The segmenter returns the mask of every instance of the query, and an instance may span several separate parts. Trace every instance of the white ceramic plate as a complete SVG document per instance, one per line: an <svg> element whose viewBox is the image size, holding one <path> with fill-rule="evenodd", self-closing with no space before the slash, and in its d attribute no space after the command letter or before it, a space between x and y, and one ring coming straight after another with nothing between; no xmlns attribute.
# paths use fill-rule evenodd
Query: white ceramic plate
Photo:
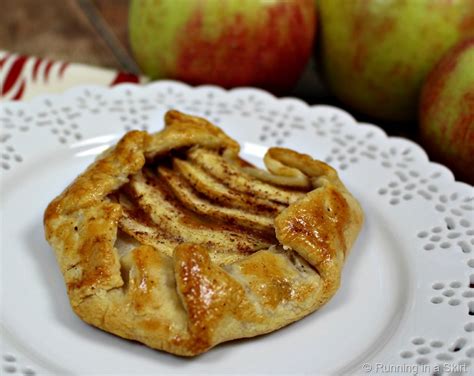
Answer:
<svg viewBox="0 0 474 376"><path fill-rule="evenodd" d="M278 99L260 90L242 89L227 91L209 86L194 88L175 82L164 81L144 87L124 85L115 88L81 87L59 96L40 97L28 103L2 103L0 111L1 132L1 238L2 368L5 373L27 374L130 375L196 374L302 374L381 373L394 374L470 372L474 354L474 266L473 187L457 182L446 168L429 162L423 150L412 142L386 136L382 130L372 125L358 124L346 112L327 106L309 106L297 99ZM362 204L366 215L365 226L346 263L341 289L326 306L302 320L272 334L222 345L195 359L182 359L108 334L83 323L70 309L63 282L52 251L44 239L41 215L49 201L57 194L103 150L129 129L140 128L156 131L162 127L162 115L170 108L204 116L217 124L243 145L242 156L259 165L267 147L273 145L287 146L329 162L340 171L341 178Z"/></svg>

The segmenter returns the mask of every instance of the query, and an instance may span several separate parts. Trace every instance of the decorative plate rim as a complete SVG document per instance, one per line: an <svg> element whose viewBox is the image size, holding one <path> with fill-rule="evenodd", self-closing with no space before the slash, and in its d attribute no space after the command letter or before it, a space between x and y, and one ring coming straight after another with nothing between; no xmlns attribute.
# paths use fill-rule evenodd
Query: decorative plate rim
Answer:
<svg viewBox="0 0 474 376"><path fill-rule="evenodd" d="M468 207L467 212L472 210L470 202L474 196L473 187L465 182L456 181L452 172L445 166L430 160L424 149L414 141L401 137L389 136L383 129L372 123L359 122L348 112L339 108L328 105L309 104L298 98L292 97L277 97L261 89L248 87L241 87L228 90L212 85L191 86L181 82L170 80L163 80L142 85L132 84L121 84L114 87L105 87L97 85L82 85L71 88L61 93L46 94L40 95L23 102L7 101L2 102L4 111L10 110L14 111L31 107L41 107L45 101L53 102L67 98L78 98L81 92L124 93L128 90L135 91L155 91L159 88L168 86L179 88L188 92L213 92L219 94L223 94L228 97L251 94L273 103L303 108L309 111L332 112L336 113L344 118L343 129L352 130L357 134L375 133L377 137L384 140L395 148L404 146L405 150L409 150L417 157L406 164L410 166L414 165L423 170L431 171L433 175L437 175L437 182L443 186L443 191L429 187L429 177L426 185L428 189L417 193L424 197L432 196L442 200L434 207L440 216L446 211L451 210L455 222L463 228L467 228L466 233L471 236L469 217L465 218L465 213L458 209L458 205ZM2 324L2 336L3 347L8 349L3 351L3 368L7 372L18 368L17 364L34 364L35 368L23 368L24 375L47 372L46 369L52 369L52 365L42 364L41 360L23 353L21 349L21 345L12 340ZM434 353L436 348L436 340L416 337L405 347L410 349L399 352L400 361L414 361L416 356L416 364L419 368L427 364L425 352ZM423 250L429 251L438 246L444 248L443 244L442 233L446 232L447 239L456 239L454 235L463 237L451 231L449 222L447 225L448 230L437 229L441 226L434 227L430 230L419 231L416 235L417 241L426 243ZM458 295L449 295L457 288L458 281L437 282L428 287L428 293L432 295L440 291L439 296L433 296L430 303L439 304L443 299L448 301L450 305L459 305L462 300L457 298ZM392 196L390 203L395 207L400 203L410 200L414 194L408 193L402 196L403 192L397 186L391 187L390 183L377 191L380 196ZM452 343L462 344L461 348L465 348L466 358L460 361L470 362L468 358L474 357L474 349L471 342L460 343L459 338ZM456 361L456 357L449 352L448 344L443 344L443 352L437 355L435 362L444 360L448 361L448 355ZM470 310L471 304L474 312L474 301L471 299L474 295L467 290L463 293ZM467 251L463 251L469 259L467 262L468 268L474 268L474 259L469 255L471 247L467 242ZM464 332L471 333L474 329L474 321L464 324ZM2 184L14 169L5 169L0 176ZM458 198L452 198L456 193L463 194L469 192L464 201ZM404 178L398 175L401 181L400 185L406 184L407 178L410 186L410 176ZM351 148L343 146L348 150L338 151L340 159ZM17 156L21 162L21 155L15 155L16 151L11 151L10 160ZM456 208L450 208L450 200L456 202ZM65 141L68 147L71 147L71 142ZM372 357L377 357L381 352L377 352ZM424 179L414 175L413 179ZM445 191L450 193L443 199ZM474 246L474 236L470 242ZM2 126L0 130L5 131L6 127ZM14 356L10 351L17 351ZM427 346L427 341L433 345ZM376 363L369 363L372 367ZM413 370L405 368L404 371ZM466 243L468 238L466 234Z"/></svg>
<svg viewBox="0 0 474 376"><path fill-rule="evenodd" d="M440 163L430 160L426 150L420 145L414 141L404 137L388 135L386 131L381 127L373 123L358 121L354 116L344 109L336 106L321 104L310 104L299 98L292 96L285 96L279 97L262 89L255 87L249 87L245 86L228 89L223 88L216 85L198 85L194 86L180 81L166 79L141 84L131 83L123 83L110 87L106 87L96 84L88 84L78 85L67 89L62 92L41 94L31 98L21 101L5 100L1 101L3 105L26 106L40 102L50 98L56 98L69 96L81 90L88 89L92 90L97 89L111 91L118 91L128 87L135 88L151 88L165 84L170 84L183 87L189 90L201 90L210 89L230 93L237 93L243 91L251 91L270 98L274 101L293 101L308 108L325 108L332 109L345 114L349 118L351 118L352 122L351 126L373 127L383 134L386 139L393 140L401 140L408 143L413 147L417 149L417 152L423 154L427 162L437 168L443 169L454 183L472 187L470 184L456 179L452 171L446 166Z"/></svg>

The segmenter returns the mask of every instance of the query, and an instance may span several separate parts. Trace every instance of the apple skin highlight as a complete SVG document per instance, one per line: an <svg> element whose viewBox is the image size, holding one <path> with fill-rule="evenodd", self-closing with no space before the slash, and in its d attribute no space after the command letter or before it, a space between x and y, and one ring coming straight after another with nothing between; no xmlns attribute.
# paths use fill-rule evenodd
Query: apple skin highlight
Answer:
<svg viewBox="0 0 474 376"><path fill-rule="evenodd" d="M314 0L275 1L253 0L192 0L186 1L164 0L158 1L132 0L130 7L129 26L131 47L137 62L145 74L155 79L168 78L179 80L195 85L200 84L214 84L227 88L242 86L257 86L276 93L285 93L293 87L304 69L312 53L316 30L316 13Z"/></svg>
<svg viewBox="0 0 474 376"><path fill-rule="evenodd" d="M470 184L474 184L474 38L470 38L458 44L448 52L430 73L425 83L421 94L419 115L420 121L420 136L423 145L428 151L433 159L447 165L452 169L457 178L464 180Z"/></svg>
<svg viewBox="0 0 474 376"><path fill-rule="evenodd" d="M443 0L349 0L318 0L318 15L320 22L320 38L318 46L321 50L321 65L327 83L333 94L351 109L378 119L394 122L415 122L419 95L425 77L446 51L463 39L474 35L474 1L470 0L447 1Z"/></svg>

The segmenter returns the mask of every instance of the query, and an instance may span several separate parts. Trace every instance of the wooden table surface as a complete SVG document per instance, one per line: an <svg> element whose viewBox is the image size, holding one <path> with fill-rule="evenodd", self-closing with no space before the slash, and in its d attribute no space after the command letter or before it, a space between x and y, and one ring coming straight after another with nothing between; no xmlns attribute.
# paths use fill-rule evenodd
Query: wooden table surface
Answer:
<svg viewBox="0 0 474 376"><path fill-rule="evenodd" d="M82 63L136 72L137 69L128 49L127 36L127 20L128 0L2 0L2 11L0 15L0 48L6 50L23 54Z"/></svg>

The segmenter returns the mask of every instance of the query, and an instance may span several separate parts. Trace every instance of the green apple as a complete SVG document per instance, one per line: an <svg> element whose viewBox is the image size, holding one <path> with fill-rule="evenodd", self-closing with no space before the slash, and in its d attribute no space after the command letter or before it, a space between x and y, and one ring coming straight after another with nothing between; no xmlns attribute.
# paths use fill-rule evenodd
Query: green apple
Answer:
<svg viewBox="0 0 474 376"><path fill-rule="evenodd" d="M385 120L394 121L405 121L415 119L417 105L422 83L428 73L446 51L460 40L474 34L474 0L318 0L319 19L321 26L321 60L323 73L329 87L339 99L353 109L365 114Z"/></svg>
<svg viewBox="0 0 474 376"><path fill-rule="evenodd" d="M277 92L289 90L295 84L311 55L316 30L316 17L314 0L132 0L130 5L129 22L129 35L131 47L137 62L145 74L153 78L171 78L194 84L210 83L225 87L246 86L258 86Z"/></svg>
<svg viewBox="0 0 474 376"><path fill-rule="evenodd" d="M458 178L474 184L474 37L460 43L448 52L429 74L422 90L420 105L420 134L422 142L432 157L450 167Z"/></svg>

